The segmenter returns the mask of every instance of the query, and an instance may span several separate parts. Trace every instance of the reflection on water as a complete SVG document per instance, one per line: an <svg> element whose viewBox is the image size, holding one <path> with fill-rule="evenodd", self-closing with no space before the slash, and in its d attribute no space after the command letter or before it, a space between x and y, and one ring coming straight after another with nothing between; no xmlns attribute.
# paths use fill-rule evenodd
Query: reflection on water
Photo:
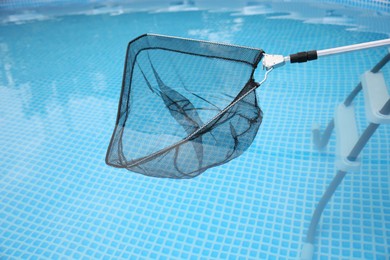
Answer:
<svg viewBox="0 0 390 260"><path fill-rule="evenodd" d="M107 77L105 73L96 71L89 73L87 78L69 76L69 79L61 79L57 77L47 78L45 74L32 74L25 71L30 76L30 81L24 81L28 78L20 77L19 69L34 66L37 60L14 58L18 53L12 53L7 43L0 43L1 74L0 83L0 127L1 131L0 140L1 145L0 156L2 164L10 160L17 162L10 167L2 168L1 176L6 173L20 177L20 165L26 166L42 160L46 157L53 157L53 153L61 157L64 150L81 145L76 141L84 137L96 140L98 146L106 148L108 135L102 139L102 130L107 129L107 135L114 123L117 104L116 99L111 99L98 94L108 92ZM61 71L59 66L55 73L62 77L69 71ZM88 150L88 144L84 142L85 149Z"/></svg>
<svg viewBox="0 0 390 260"><path fill-rule="evenodd" d="M242 28L244 21L242 18L237 18L230 20L218 20L218 27L215 27L215 23L211 22L207 28L199 29L192 29L188 31L188 35L194 38L206 39L207 40L217 42L234 43L234 39L237 35L236 34L240 32ZM209 19L207 13L202 17L207 25Z"/></svg>
<svg viewBox="0 0 390 260"><path fill-rule="evenodd" d="M275 19L293 19L305 21L309 23L334 24L339 25L349 26L351 30L363 30L372 32L385 33L390 34L389 13L370 10L355 9L352 7L328 3L319 3L316 1L287 1L283 0L269 1L222 1L191 0L177 1L134 0L130 2L116 1L106 3L100 0L86 3L70 4L55 5L55 1L49 1L45 4L40 3L36 4L40 7L34 10L32 3L21 3L11 4L3 3L6 11L0 13L0 24L12 23L19 24L34 22L52 19L61 19L67 15L104 15L117 16L139 12L159 13L188 12L204 10L209 10L212 12L232 12L232 16L243 16L268 15ZM375 9L373 6L381 4L379 2L375 3L370 2L366 7ZM13 9L7 5L13 5L17 8ZM384 11L387 7L382 5Z"/></svg>
<svg viewBox="0 0 390 260"><path fill-rule="evenodd" d="M35 152L40 149L44 139L44 132L43 119L38 116L27 116L26 113L32 98L32 92L30 83L26 83L16 84L11 70L13 61L9 52L8 44L2 43L0 46L0 55L2 67L1 69L0 94L0 129L2 133L0 136L0 143L2 148L0 150L0 156L2 162L10 160L24 160L28 157L34 156ZM7 171L12 171L12 167L3 168L3 174Z"/></svg>
<svg viewBox="0 0 390 260"><path fill-rule="evenodd" d="M38 21L42 21L52 19L54 19L48 15L42 14L35 11L23 11L23 12L15 14L12 14L4 18L0 23L9 23L22 24L27 22Z"/></svg>

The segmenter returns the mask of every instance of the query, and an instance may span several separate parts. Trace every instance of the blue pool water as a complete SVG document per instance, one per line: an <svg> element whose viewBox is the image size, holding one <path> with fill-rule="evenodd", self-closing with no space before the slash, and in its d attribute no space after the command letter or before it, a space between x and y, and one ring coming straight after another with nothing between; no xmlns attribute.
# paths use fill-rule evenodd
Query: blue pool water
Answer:
<svg viewBox="0 0 390 260"><path fill-rule="evenodd" d="M158 179L107 166L104 158L115 123L126 47L130 40L146 32L224 42L261 48L270 53L286 55L304 50L321 49L387 38L390 32L390 24L376 21L390 21L387 15L358 10L363 16L354 17L351 9L322 5L304 17L294 6L252 6L247 7L199 9L191 8L183 12L178 8L155 7L151 9L94 9L68 15L55 15L52 10L17 15L1 12L0 42L0 256L6 258L94 258L181 259L298 259L313 211L335 172L335 139L333 135L327 148L320 152L312 148L311 127L316 122L324 127L333 116L335 108L357 84L362 73L370 69L389 51L385 47L325 58L306 64L288 65L271 72L268 80L261 88L258 95L264 118L254 143L242 156L224 165L210 169L196 178L187 180ZM390 252L390 125L382 125L362 152L360 171L349 173L327 207L321 220L316 240L315 259L389 259ZM362 97L358 96L355 103L360 132L367 125ZM382 69L386 79L390 83L390 65ZM259 67L255 76L259 82L265 73Z"/></svg>

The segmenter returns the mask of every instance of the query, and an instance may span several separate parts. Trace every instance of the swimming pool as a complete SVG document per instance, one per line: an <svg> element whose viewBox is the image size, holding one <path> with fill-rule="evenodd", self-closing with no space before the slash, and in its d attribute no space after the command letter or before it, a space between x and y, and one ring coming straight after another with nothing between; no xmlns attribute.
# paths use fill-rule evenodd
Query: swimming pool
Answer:
<svg viewBox="0 0 390 260"><path fill-rule="evenodd" d="M0 170L0 251L3 258L90 258L189 259L251 259L298 258L315 206L335 174L335 138L333 134L327 148L320 152L313 148L311 130L314 122L324 127L333 116L335 108L357 84L362 73L370 69L388 52L385 47L326 58L306 64L287 65L272 72L257 94L265 116L254 143L242 156L224 165L210 169L196 178L187 180L158 179L107 166L104 159L114 125L121 85L124 59L127 43L132 39L146 32L231 43L261 48L268 53L289 54L304 50L321 49L387 38L390 32L389 16L368 10L362 11L335 5L311 4L309 9L298 4L285 2L265 5L253 3L245 6L198 8L194 6L169 6L156 3L152 6L116 6L78 9L69 7L69 14L58 15L51 9L19 14L2 13L0 32ZM323 214L316 240L315 257L319 259L387 259L390 253L390 127L382 125L362 152L360 170L347 176ZM367 126L362 95L356 99L359 130ZM390 83L390 66L383 68L385 79ZM259 69L255 76L258 81L265 73Z"/></svg>

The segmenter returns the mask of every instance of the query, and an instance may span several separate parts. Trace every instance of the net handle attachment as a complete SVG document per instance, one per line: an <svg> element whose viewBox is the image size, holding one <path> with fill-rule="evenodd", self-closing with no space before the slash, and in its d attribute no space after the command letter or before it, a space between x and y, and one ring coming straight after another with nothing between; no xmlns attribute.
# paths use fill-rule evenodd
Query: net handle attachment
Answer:
<svg viewBox="0 0 390 260"><path fill-rule="evenodd" d="M315 50L300 52L286 56L280 55L264 54L263 63L263 68L267 69L280 67L284 65L288 62L293 63L300 63L318 59L320 57L328 56L366 49L390 45L390 38L386 39L368 42L357 44L350 45L327 49L321 50Z"/></svg>

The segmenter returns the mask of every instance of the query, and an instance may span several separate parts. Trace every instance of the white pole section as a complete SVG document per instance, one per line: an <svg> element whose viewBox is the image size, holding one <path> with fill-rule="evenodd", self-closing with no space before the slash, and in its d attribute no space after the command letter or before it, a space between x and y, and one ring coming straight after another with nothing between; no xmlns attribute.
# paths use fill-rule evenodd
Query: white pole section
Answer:
<svg viewBox="0 0 390 260"><path fill-rule="evenodd" d="M317 55L318 57L323 56L327 56L336 54L343 53L360 50L377 47L383 46L390 45L390 38L388 39L380 40L368 42L357 44L339 47L329 49L319 50L317 51Z"/></svg>
<svg viewBox="0 0 390 260"><path fill-rule="evenodd" d="M289 62L292 63L300 63L305 62L319 58L319 57L332 55L345 53L360 50L390 45L390 38L386 39L356 44L327 49L315 51L317 50L296 53L286 56L265 54L262 62L264 68L268 69L272 68L276 68L284 65Z"/></svg>

